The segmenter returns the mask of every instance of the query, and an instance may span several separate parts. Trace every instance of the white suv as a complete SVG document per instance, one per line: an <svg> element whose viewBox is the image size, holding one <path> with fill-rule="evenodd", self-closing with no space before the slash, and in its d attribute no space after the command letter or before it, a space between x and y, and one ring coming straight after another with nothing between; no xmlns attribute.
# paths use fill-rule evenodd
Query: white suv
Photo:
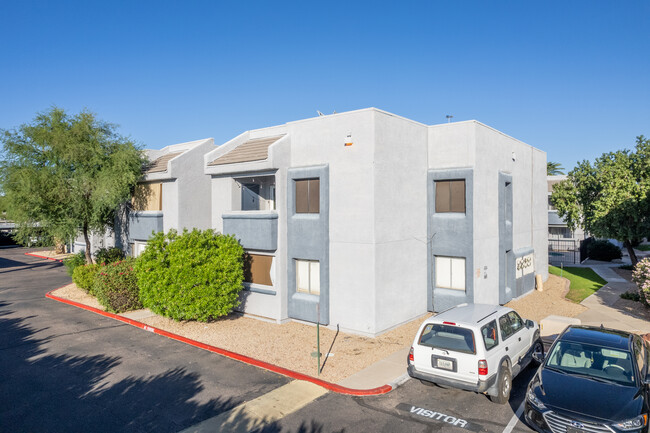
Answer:
<svg viewBox="0 0 650 433"><path fill-rule="evenodd" d="M426 320L421 326L415 338L408 357L408 372L411 377L419 379L424 383L430 383L488 394L492 401L503 404L509 400L512 380L532 359L532 352L544 353L538 324L531 320L524 320L511 308L496 305L474 304L463 304L452 308Z"/></svg>

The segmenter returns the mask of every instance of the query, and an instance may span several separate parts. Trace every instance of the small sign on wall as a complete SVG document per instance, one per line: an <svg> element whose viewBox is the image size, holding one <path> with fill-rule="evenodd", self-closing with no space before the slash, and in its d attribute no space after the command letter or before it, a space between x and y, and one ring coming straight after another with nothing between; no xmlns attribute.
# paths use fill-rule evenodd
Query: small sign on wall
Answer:
<svg viewBox="0 0 650 433"><path fill-rule="evenodd" d="M530 274L534 272L534 253L529 254L516 259L516 278L518 279L526 275Z"/></svg>

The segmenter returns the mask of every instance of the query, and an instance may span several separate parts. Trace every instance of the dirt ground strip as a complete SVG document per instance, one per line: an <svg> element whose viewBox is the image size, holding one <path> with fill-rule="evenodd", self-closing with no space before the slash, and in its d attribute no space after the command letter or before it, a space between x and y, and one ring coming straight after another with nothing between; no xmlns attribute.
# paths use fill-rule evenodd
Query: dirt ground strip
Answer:
<svg viewBox="0 0 650 433"><path fill-rule="evenodd" d="M533 291L521 298L516 300L511 301L505 305L514 309L524 318L539 321L550 315L556 315L568 317L575 317L585 311L586 307L568 300L565 297L569 290L569 280L550 274L548 280L544 282L542 291Z"/></svg>
<svg viewBox="0 0 650 433"><path fill-rule="evenodd" d="M63 260L73 255L69 253L57 254L52 250L49 250L45 251L34 251L29 254L45 257L56 260Z"/></svg>
<svg viewBox="0 0 650 433"><path fill-rule="evenodd" d="M316 326L302 323L292 322L277 324L237 314L232 314L223 319L208 323L190 322L176 322L158 315L138 320L143 323L166 331L308 375L317 377L317 359L311 355L316 351ZM427 314L375 338L371 338L348 334L323 327L320 328L321 353L325 362L320 378L335 383L340 381L405 347L409 347L419 326L431 314ZM533 292L521 299L507 303L524 317L538 321L551 314L563 315L573 317L581 313L585 308L564 299L566 280L550 275L543 292ZM71 284L55 291L53 295L97 308L103 309L94 297ZM325 361L325 357L331 346L331 354Z"/></svg>

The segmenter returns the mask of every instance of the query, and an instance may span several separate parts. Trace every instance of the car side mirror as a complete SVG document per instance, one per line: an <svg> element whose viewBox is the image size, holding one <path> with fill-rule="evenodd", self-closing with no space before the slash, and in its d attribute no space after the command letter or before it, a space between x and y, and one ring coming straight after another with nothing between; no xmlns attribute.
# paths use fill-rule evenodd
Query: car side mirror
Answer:
<svg viewBox="0 0 650 433"><path fill-rule="evenodd" d="M533 352L532 354L532 358L537 362L541 364L544 360L545 356L544 357L544 353L540 352Z"/></svg>
<svg viewBox="0 0 650 433"><path fill-rule="evenodd" d="M525 322L525 326L529 329L534 327L534 322L532 320L528 319Z"/></svg>

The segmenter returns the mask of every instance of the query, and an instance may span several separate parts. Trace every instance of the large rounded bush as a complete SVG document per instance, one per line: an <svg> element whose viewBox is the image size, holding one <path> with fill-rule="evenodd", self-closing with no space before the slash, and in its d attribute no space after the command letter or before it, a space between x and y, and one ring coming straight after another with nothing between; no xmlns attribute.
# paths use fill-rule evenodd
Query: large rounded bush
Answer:
<svg viewBox="0 0 650 433"><path fill-rule="evenodd" d="M588 255L590 259L602 261L610 261L622 258L621 249L612 243L606 240L597 240L589 244L588 249Z"/></svg>
<svg viewBox="0 0 650 433"><path fill-rule="evenodd" d="M78 287L83 289L89 292L92 292L95 277L100 267L98 264L93 264L89 265L84 265L75 267L72 276L72 280Z"/></svg>
<svg viewBox="0 0 650 433"><path fill-rule="evenodd" d="M177 320L191 320L206 321L226 315L239 305L239 295L243 282L243 248L233 236L217 233L212 230L201 231L196 229L190 232L186 230L181 234L172 229L166 234L159 232L149 241L146 248L136 262L136 269L140 291L140 298L144 306L156 313Z"/></svg>
<svg viewBox="0 0 650 433"><path fill-rule="evenodd" d="M134 259L130 258L125 260L101 266L95 277L92 293L96 296L98 301L109 311L119 313L142 308L142 304L139 299L139 290L137 282L137 278L134 269Z"/></svg>

